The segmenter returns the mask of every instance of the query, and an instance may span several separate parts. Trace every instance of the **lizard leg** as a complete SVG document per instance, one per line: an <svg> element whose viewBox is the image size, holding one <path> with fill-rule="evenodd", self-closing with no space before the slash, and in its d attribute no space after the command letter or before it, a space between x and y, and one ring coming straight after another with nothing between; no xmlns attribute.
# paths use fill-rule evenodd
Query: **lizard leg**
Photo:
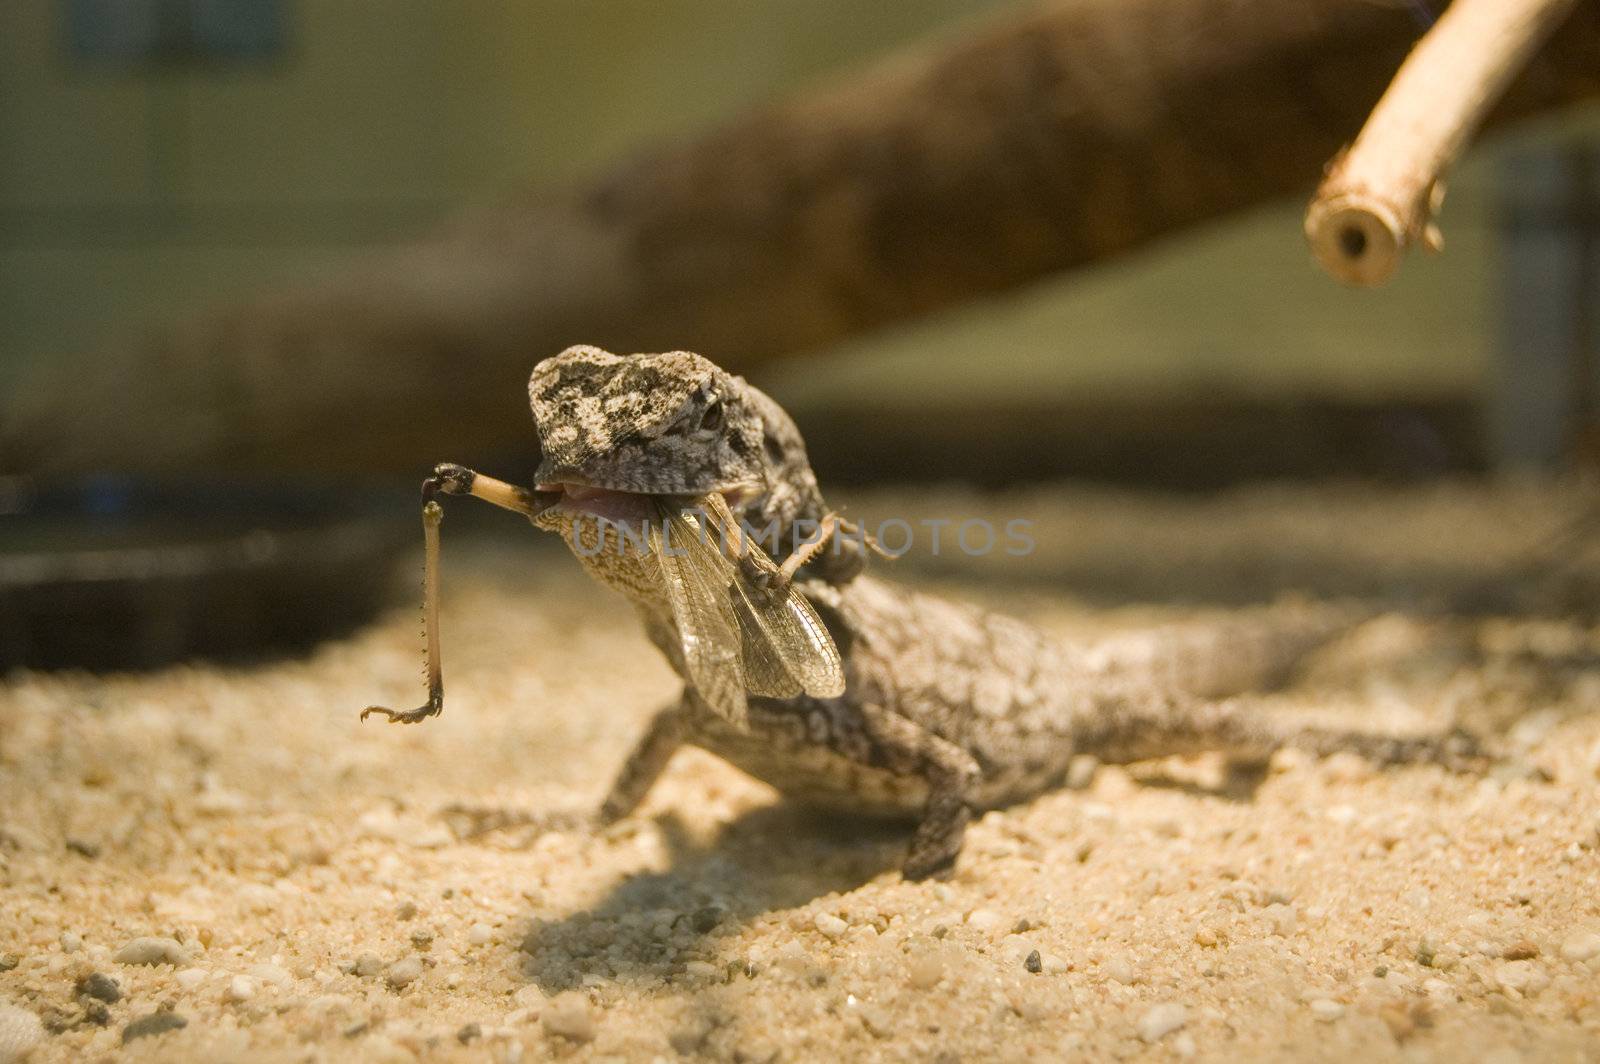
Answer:
<svg viewBox="0 0 1600 1064"><path fill-rule="evenodd" d="M980 767L970 753L904 718L881 709L869 708L866 712L867 729L889 768L924 778L929 788L927 801L911 842L902 873L908 881L946 875L952 870L963 844L965 832L971 818L971 795L980 775Z"/></svg>
<svg viewBox="0 0 1600 1064"><path fill-rule="evenodd" d="M629 754L598 811L598 819L601 824L610 824L627 817L637 808L662 772L673 754L683 744L686 694L684 698L660 710L652 720L645 733Z"/></svg>

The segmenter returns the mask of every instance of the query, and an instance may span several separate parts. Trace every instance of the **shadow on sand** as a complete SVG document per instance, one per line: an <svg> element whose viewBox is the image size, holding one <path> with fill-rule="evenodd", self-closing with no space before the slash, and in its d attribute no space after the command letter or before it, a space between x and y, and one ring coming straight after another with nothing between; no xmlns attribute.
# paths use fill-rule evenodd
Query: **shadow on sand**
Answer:
<svg viewBox="0 0 1600 1064"><path fill-rule="evenodd" d="M553 919L533 918L521 943L526 975L549 994L597 979L622 982L672 981L691 961L715 962L713 940L769 913L800 906L820 896L851 890L900 865L910 835L906 822L829 816L781 802L744 813L707 842L695 841L670 812L657 819L671 854L667 871L637 873L620 880L596 906Z"/></svg>

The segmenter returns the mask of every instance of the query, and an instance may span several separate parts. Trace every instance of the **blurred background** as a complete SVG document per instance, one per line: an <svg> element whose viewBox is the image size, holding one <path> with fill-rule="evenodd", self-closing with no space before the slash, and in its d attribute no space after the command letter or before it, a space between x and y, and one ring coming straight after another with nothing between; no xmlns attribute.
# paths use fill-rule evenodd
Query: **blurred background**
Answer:
<svg viewBox="0 0 1600 1064"><path fill-rule="evenodd" d="M1386 289L1347 291L1314 269L1300 230L1305 196L1435 12L1427 5L1321 1L1230 13L1218 2L1024 5L1011 0L603 0L13 0L0 8L0 474L10 473L12 587L82 576L40 561L71 529L108 548L106 524L159 478L161 505L218 510L208 502L248 484L341 485L359 504L310 508L333 524L355 516L409 537L403 492L434 459L458 459L516 479L536 458L522 387L532 363L575 341L633 349L696 348L744 373L790 408L805 429L824 483L962 482L986 489L1065 477L1193 492L1267 478L1367 478L1406 482L1508 471L1559 474L1584 465L1600 383L1600 131L1593 3L1549 46L1448 185L1442 255L1415 255ZM144 555L122 577L167 571L162 556ZM20 520L24 510L54 514L49 535ZM163 544L176 527L159 519L140 544Z"/></svg>

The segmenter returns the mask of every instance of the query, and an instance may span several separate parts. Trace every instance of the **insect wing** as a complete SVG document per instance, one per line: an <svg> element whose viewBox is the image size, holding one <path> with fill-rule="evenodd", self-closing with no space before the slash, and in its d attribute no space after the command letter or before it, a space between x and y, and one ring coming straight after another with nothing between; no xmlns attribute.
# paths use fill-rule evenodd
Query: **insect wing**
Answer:
<svg viewBox="0 0 1600 1064"><path fill-rule="evenodd" d="M748 687L751 692L786 697L804 693L820 698L832 698L843 694L845 681L841 657L827 629L805 596L793 585L777 595L750 584L739 567L723 559L731 571L735 611L741 623ZM746 550L759 553L761 548L746 536ZM716 549L701 539L699 548L711 554ZM772 689L764 690L755 685L757 676Z"/></svg>
<svg viewBox="0 0 1600 1064"><path fill-rule="evenodd" d="M738 726L747 720L740 626L730 596L731 566L708 565L697 545L703 546L698 528L664 505L659 508L661 528L651 530L652 548L660 566L663 582L675 620L685 667L698 693L716 713Z"/></svg>

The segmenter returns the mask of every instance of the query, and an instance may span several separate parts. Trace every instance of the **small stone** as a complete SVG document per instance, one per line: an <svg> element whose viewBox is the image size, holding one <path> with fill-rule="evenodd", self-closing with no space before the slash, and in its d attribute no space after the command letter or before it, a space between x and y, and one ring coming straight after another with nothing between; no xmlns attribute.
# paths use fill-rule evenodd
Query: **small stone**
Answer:
<svg viewBox="0 0 1600 1064"><path fill-rule="evenodd" d="M482 1037L482 1030L481 1025L475 1022L464 1024L456 1033L456 1039L461 1045L466 1045Z"/></svg>
<svg viewBox="0 0 1600 1064"><path fill-rule="evenodd" d="M1265 907L1262 911L1265 918L1273 933L1281 937L1290 937L1297 928L1297 913L1293 906L1280 903L1273 903Z"/></svg>
<svg viewBox="0 0 1600 1064"><path fill-rule="evenodd" d="M697 934L707 934L719 926L727 914L725 909L718 906L705 906L692 913L689 919L690 925Z"/></svg>
<svg viewBox="0 0 1600 1064"><path fill-rule="evenodd" d="M384 965L381 959L375 953L365 952L357 956L350 969L355 974L364 978L375 977L384 971Z"/></svg>
<svg viewBox="0 0 1600 1064"><path fill-rule="evenodd" d="M209 974L207 970L199 968L186 968L177 972L175 979L178 984L185 989L193 989L206 980Z"/></svg>
<svg viewBox="0 0 1600 1064"><path fill-rule="evenodd" d="M423 975L423 963L420 957L414 956L409 956L393 963L384 970L384 977L387 984L393 989L397 990L402 989Z"/></svg>
<svg viewBox="0 0 1600 1064"><path fill-rule="evenodd" d="M832 913L818 913L813 922L816 930L831 939L837 939L847 931L849 925L842 919Z"/></svg>
<svg viewBox="0 0 1600 1064"><path fill-rule="evenodd" d="M490 943L493 939L494 932L492 927L486 923L479 922L472 925L468 932L467 939L469 946L482 946Z"/></svg>
<svg viewBox="0 0 1600 1064"><path fill-rule="evenodd" d="M984 908L977 908L966 916L966 924L978 933L991 934L1005 926L1006 922L1005 918L996 911Z"/></svg>
<svg viewBox="0 0 1600 1064"><path fill-rule="evenodd" d="M862 1002L857 1005L857 1012L866 1030L876 1038L887 1039L895 1032L890 1012L878 1005Z"/></svg>
<svg viewBox="0 0 1600 1064"><path fill-rule="evenodd" d="M1042 958L1040 952L1036 949L1028 954L1024 961L1024 966L1025 970L1031 973L1037 974L1041 972L1043 968Z"/></svg>
<svg viewBox="0 0 1600 1064"><path fill-rule="evenodd" d="M237 975L232 978L224 994L224 1000L233 1003L240 1003L248 1001L255 997L257 990L256 984L250 977L243 975Z"/></svg>
<svg viewBox="0 0 1600 1064"><path fill-rule="evenodd" d="M1113 981L1127 985L1133 984L1137 978L1136 969L1126 956L1120 955L1114 955L1106 960L1101 967L1107 977Z"/></svg>
<svg viewBox="0 0 1600 1064"><path fill-rule="evenodd" d="M1099 759L1092 755L1080 754L1070 759L1064 782L1065 788L1072 790L1085 790L1091 786L1100 764Z"/></svg>
<svg viewBox="0 0 1600 1064"><path fill-rule="evenodd" d="M539 1019L548 1033L579 1043L587 1043L596 1037L597 1029L586 999L574 993L564 993L551 1000Z"/></svg>
<svg viewBox="0 0 1600 1064"><path fill-rule="evenodd" d="M1337 1001L1325 998L1318 998L1310 1001L1307 1006L1315 1019L1321 1022L1330 1023L1339 1019L1345 1013L1345 1006Z"/></svg>
<svg viewBox="0 0 1600 1064"><path fill-rule="evenodd" d="M42 1022L36 1014L24 1009L0 1003L0 1064L15 1064L25 1059L44 1039L46 1033Z"/></svg>
<svg viewBox="0 0 1600 1064"><path fill-rule="evenodd" d="M420 952L427 953L433 946L434 936L431 931L419 929L410 936L412 946Z"/></svg>
<svg viewBox="0 0 1600 1064"><path fill-rule="evenodd" d="M63 842L69 851L91 860L97 858L101 852L101 846L89 840L75 837L68 837Z"/></svg>
<svg viewBox="0 0 1600 1064"><path fill-rule="evenodd" d="M1569 961L1582 963L1600 955L1600 932L1579 932L1564 940L1560 948L1561 956Z"/></svg>
<svg viewBox="0 0 1600 1064"><path fill-rule="evenodd" d="M294 981L293 977L287 970L275 964L269 963L261 963L250 967L247 974L259 982L283 988L291 987Z"/></svg>
<svg viewBox="0 0 1600 1064"><path fill-rule="evenodd" d="M1503 958L1507 960L1527 960L1538 956L1540 951L1538 945L1529 940L1523 939L1509 945L1502 952Z"/></svg>
<svg viewBox="0 0 1600 1064"><path fill-rule="evenodd" d="M1138 1020L1136 1027L1139 1038L1147 1043L1153 1043L1184 1026L1188 1021L1187 1009L1181 1004L1173 1002L1163 1002L1150 1007Z"/></svg>
<svg viewBox="0 0 1600 1064"><path fill-rule="evenodd" d="M0 972L5 972L13 970L19 966L21 959L17 953L9 953L0 954Z"/></svg>
<svg viewBox="0 0 1600 1064"><path fill-rule="evenodd" d="M927 990L938 984L944 976L945 968L943 959L929 952L916 955L909 960L907 968L907 981L912 988L918 990Z"/></svg>
<svg viewBox="0 0 1600 1064"><path fill-rule="evenodd" d="M691 1056L699 1052L713 1030L710 1022L700 1021L677 1028L668 1034L668 1043L672 1049L681 1056Z"/></svg>
<svg viewBox="0 0 1600 1064"><path fill-rule="evenodd" d="M123 1045L140 1038L159 1035L186 1027L188 1022L186 1018L174 1012L157 1012L133 1020L124 1027L121 1038Z"/></svg>
<svg viewBox="0 0 1600 1064"><path fill-rule="evenodd" d="M1550 980L1540 969L1528 960L1505 961L1494 968L1493 977L1496 984L1503 991L1514 991L1523 996L1530 997L1537 994L1549 985Z"/></svg>
<svg viewBox="0 0 1600 1064"><path fill-rule="evenodd" d="M93 972L80 981L78 988L79 993L108 1004L115 1003L122 997L120 986L116 980L100 972Z"/></svg>
<svg viewBox="0 0 1600 1064"><path fill-rule="evenodd" d="M75 932L67 931L61 934L59 941L64 953L71 954L80 951L83 947L83 938Z"/></svg>
<svg viewBox="0 0 1600 1064"><path fill-rule="evenodd" d="M113 957L115 963L152 966L166 964L177 966L187 965L190 960L189 952L174 939L162 937L139 937L124 945Z"/></svg>
<svg viewBox="0 0 1600 1064"><path fill-rule="evenodd" d="M418 914L418 908L414 902L408 900L403 902L398 906L396 914L399 920L406 921L413 919Z"/></svg>

